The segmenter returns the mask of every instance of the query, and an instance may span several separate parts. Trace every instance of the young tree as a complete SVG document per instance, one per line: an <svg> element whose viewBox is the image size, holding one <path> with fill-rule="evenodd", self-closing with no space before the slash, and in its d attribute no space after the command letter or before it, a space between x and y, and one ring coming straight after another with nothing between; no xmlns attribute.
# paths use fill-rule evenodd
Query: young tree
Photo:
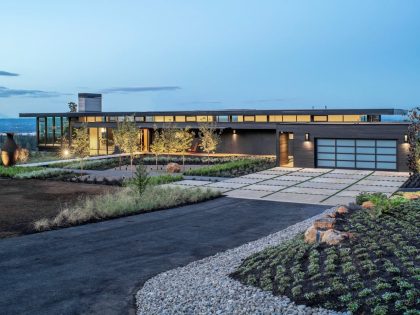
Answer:
<svg viewBox="0 0 420 315"><path fill-rule="evenodd" d="M158 168L158 156L162 154L166 151L166 140L163 131L159 131L155 126L154 132L152 145L151 143L150 147L150 151L155 155L156 161L156 171Z"/></svg>
<svg viewBox="0 0 420 315"><path fill-rule="evenodd" d="M85 158L89 156L90 145L89 144L89 132L87 127L85 123L81 127L73 129L72 145L73 155L77 156L80 160L80 165L82 171L83 169L83 162Z"/></svg>
<svg viewBox="0 0 420 315"><path fill-rule="evenodd" d="M136 168L136 171L133 177L132 182L138 193L140 197L146 189L149 183L150 179L149 175L146 168L141 162Z"/></svg>
<svg viewBox="0 0 420 315"><path fill-rule="evenodd" d="M215 152L216 149L221 140L220 132L217 129L216 125L212 124L201 124L199 128L199 132L201 143L200 145L203 150L203 151L207 153L208 162L209 164L209 154Z"/></svg>
<svg viewBox="0 0 420 315"><path fill-rule="evenodd" d="M180 152L182 154L183 168L185 167L185 155L191 147L194 137L189 127L185 127L184 129L178 129L175 134L175 138L176 152Z"/></svg>
<svg viewBox="0 0 420 315"><path fill-rule="evenodd" d="M129 154L130 158L130 168L133 172L133 161L136 153L139 149L139 130L133 120L130 120L126 117L123 122L117 124L117 128L114 132L114 140L122 152Z"/></svg>
<svg viewBox="0 0 420 315"><path fill-rule="evenodd" d="M72 111L72 113L77 111L77 104L74 102L69 102L68 104L69 110L71 113Z"/></svg>
<svg viewBox="0 0 420 315"><path fill-rule="evenodd" d="M409 148L408 161L407 161L410 174L415 175L419 173L420 148L420 141L419 137L420 129L420 107L418 107L413 109L409 112L409 116L410 124L408 128L408 142L410 146Z"/></svg>

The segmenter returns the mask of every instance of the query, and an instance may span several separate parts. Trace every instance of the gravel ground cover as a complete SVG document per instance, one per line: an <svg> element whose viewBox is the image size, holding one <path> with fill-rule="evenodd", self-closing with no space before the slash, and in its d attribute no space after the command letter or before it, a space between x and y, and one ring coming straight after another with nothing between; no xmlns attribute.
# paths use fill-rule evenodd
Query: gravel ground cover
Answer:
<svg viewBox="0 0 420 315"><path fill-rule="evenodd" d="M283 230L253 242L248 243L234 249L192 263L186 266L168 271L148 280L136 296L138 314L255 314L342 314L340 313L319 308L311 308L293 303L289 298L282 296L275 296L270 292L262 290L256 287L244 285L228 276L241 265L244 259L267 248L289 240L310 226L313 221L327 213L335 212L335 208L331 208L321 214L291 226Z"/></svg>

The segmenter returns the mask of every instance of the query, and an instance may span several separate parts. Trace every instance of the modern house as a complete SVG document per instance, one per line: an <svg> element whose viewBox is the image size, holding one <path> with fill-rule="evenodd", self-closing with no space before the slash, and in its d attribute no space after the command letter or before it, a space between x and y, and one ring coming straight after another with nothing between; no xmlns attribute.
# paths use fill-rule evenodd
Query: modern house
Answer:
<svg viewBox="0 0 420 315"><path fill-rule="evenodd" d="M117 122L123 121L127 117L138 125L143 151L148 151L153 135L154 128L168 128L168 126L187 127L197 131L201 123L214 123L221 132L222 141L216 153L264 155L276 155L279 166L368 169L407 171L407 157L409 146L407 142L407 132L408 122L385 122L384 117L407 114L404 110L390 109L340 109L278 110L228 110L182 111L116 112L102 112L101 94L79 94L79 112L55 113L22 113L19 117L36 117L38 146L40 150L56 149L61 146L63 137L71 134L71 129L86 124L89 129L91 155L105 155L114 153L113 129L117 127ZM198 148L196 143L191 147L191 152L197 152Z"/></svg>

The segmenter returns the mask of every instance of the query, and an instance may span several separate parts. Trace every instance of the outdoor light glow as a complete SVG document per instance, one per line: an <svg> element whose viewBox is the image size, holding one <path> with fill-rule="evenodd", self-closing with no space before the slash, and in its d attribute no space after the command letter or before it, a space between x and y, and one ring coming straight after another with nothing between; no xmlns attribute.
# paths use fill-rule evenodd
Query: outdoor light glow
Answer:
<svg viewBox="0 0 420 315"><path fill-rule="evenodd" d="M310 134L309 133L305 133L305 141L310 141Z"/></svg>
<svg viewBox="0 0 420 315"><path fill-rule="evenodd" d="M70 153L68 149L64 149L63 152L63 156L66 157L70 155Z"/></svg>
<svg viewBox="0 0 420 315"><path fill-rule="evenodd" d="M407 143L408 141L408 134L404 134L404 142Z"/></svg>
<svg viewBox="0 0 420 315"><path fill-rule="evenodd" d="M234 128L233 133L234 134L236 134L236 130Z"/></svg>

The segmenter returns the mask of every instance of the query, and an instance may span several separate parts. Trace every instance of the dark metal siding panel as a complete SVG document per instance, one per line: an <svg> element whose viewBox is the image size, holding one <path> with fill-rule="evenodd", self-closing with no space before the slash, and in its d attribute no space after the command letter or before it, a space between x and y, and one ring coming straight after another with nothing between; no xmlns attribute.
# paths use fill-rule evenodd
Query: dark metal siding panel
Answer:
<svg viewBox="0 0 420 315"><path fill-rule="evenodd" d="M235 135L232 130L225 130L221 135L221 142L217 149L217 153L249 154L264 155L276 155L276 134L275 130L237 130Z"/></svg>
<svg viewBox="0 0 420 315"><path fill-rule="evenodd" d="M407 164L408 144L404 143L404 134L407 133L407 125L401 124L350 124L346 125L332 124L309 124L305 125L289 124L278 125L278 130L294 133L294 158L295 166L300 167L315 167L315 138L347 138L370 139L392 139L397 140L397 165L398 171L408 171ZM305 142L304 140L305 133L310 133L311 142Z"/></svg>

